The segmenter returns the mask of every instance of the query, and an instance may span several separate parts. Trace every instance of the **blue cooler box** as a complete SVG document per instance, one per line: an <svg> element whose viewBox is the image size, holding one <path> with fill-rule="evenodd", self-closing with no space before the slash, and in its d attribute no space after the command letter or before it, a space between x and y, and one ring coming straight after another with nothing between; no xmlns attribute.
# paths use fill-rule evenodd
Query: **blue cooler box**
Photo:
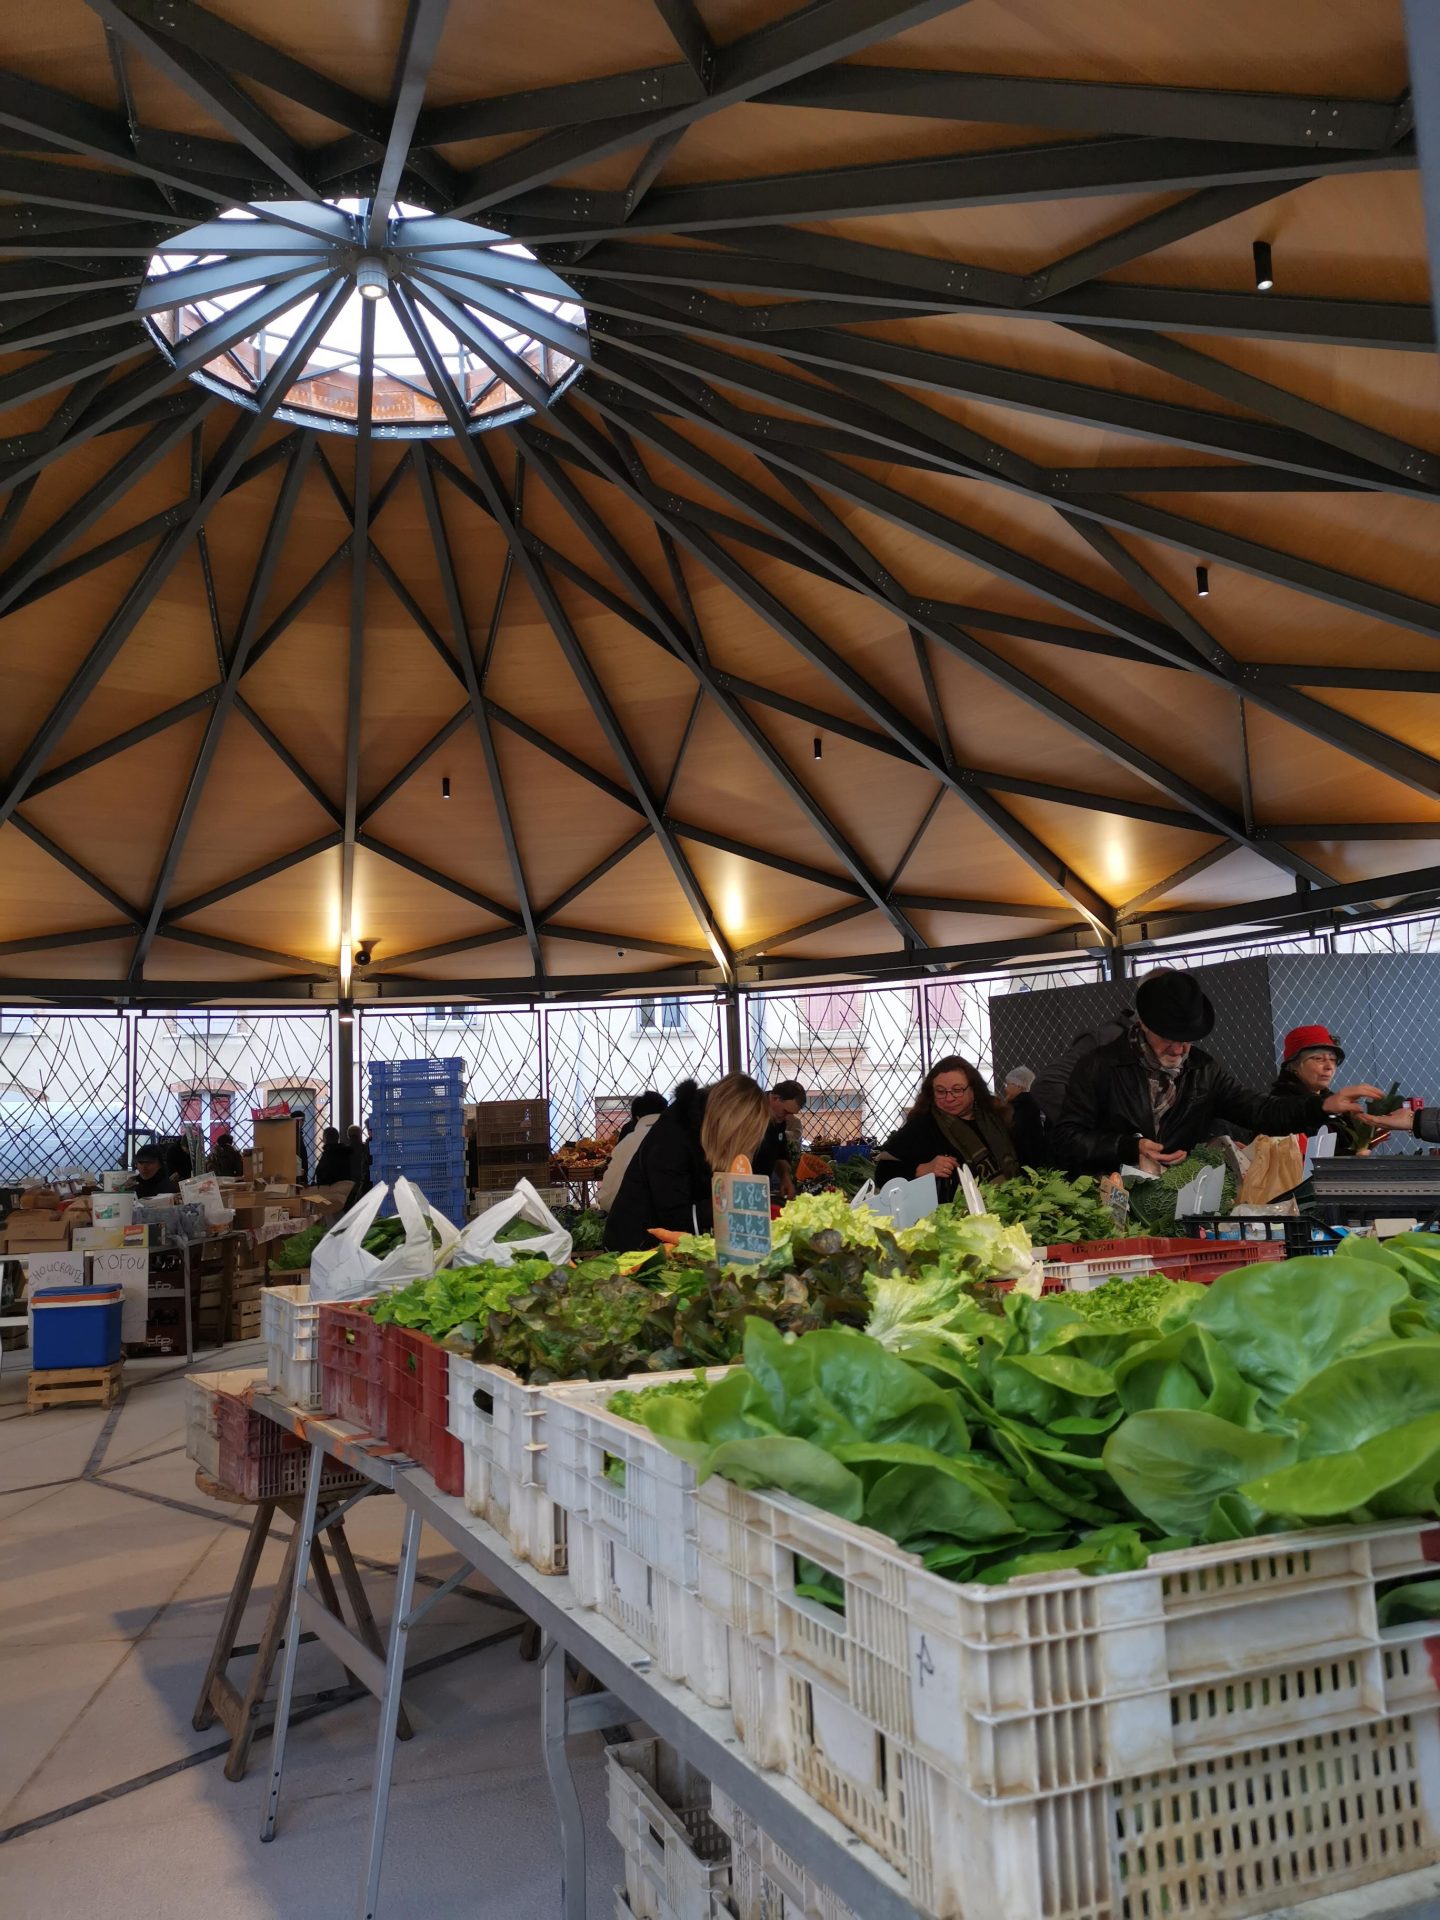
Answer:
<svg viewBox="0 0 1440 1920"><path fill-rule="evenodd" d="M29 1299L32 1312L32 1368L41 1370L107 1366L120 1359L123 1289L118 1286L60 1286L39 1289Z"/></svg>

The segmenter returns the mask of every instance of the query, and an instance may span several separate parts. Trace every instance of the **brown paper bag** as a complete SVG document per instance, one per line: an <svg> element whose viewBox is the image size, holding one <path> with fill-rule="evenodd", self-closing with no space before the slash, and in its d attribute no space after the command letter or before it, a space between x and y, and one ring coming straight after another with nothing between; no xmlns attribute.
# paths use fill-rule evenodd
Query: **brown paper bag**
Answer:
<svg viewBox="0 0 1440 1920"><path fill-rule="evenodd" d="M1303 1178L1303 1158L1297 1136L1292 1135L1283 1137L1259 1136L1251 1145L1249 1163L1239 1188L1237 1203L1244 1205L1263 1205L1293 1190Z"/></svg>

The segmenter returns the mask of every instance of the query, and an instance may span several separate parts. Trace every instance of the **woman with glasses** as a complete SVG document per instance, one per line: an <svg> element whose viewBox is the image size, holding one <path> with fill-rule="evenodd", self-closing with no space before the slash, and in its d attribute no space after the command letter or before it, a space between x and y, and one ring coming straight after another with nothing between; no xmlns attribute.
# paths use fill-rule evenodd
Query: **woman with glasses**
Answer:
<svg viewBox="0 0 1440 1920"><path fill-rule="evenodd" d="M994 1096L985 1078L972 1063L959 1056L946 1056L933 1064L904 1123L886 1141L877 1154L876 1179L881 1183L899 1173L910 1179L934 1173L942 1200L954 1196L960 1166L966 1164L979 1182L1016 1174L1019 1163L1009 1124L1009 1108Z"/></svg>

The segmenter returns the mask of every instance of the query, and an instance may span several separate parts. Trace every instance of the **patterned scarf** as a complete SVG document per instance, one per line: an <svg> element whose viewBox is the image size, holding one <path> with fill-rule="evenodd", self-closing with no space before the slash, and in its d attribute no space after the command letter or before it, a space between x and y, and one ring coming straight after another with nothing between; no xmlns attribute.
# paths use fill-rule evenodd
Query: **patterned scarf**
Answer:
<svg viewBox="0 0 1440 1920"><path fill-rule="evenodd" d="M1153 1137L1161 1139L1164 1118L1174 1107L1178 1098L1178 1081L1188 1063L1188 1057L1173 1066L1166 1065L1154 1054L1138 1022L1131 1028L1131 1042L1148 1083L1152 1112Z"/></svg>
<svg viewBox="0 0 1440 1920"><path fill-rule="evenodd" d="M1018 1159L1010 1135L997 1118L976 1108L969 1121L944 1113L937 1105L932 1110L939 1130L959 1160L970 1167L977 1180L990 1180L1018 1172Z"/></svg>

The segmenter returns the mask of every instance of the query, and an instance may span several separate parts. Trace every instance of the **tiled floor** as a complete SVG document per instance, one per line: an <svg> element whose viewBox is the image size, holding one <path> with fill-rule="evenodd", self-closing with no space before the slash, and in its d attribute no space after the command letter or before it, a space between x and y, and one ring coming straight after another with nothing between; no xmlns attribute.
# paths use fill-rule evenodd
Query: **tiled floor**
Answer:
<svg viewBox="0 0 1440 1920"><path fill-rule="evenodd" d="M160 1361L126 1369L130 1385L113 1426L99 1409L24 1413L24 1372L8 1366L0 1383L0 1912L59 1920L189 1920L211 1915L228 1920L352 1920L358 1911L377 1714L368 1695L296 1726L289 1743L279 1833L270 1846L257 1838L270 1749L257 1741L247 1779L233 1785L222 1776L222 1729L192 1730L195 1697L243 1543L246 1510L218 1507L198 1491L183 1449L183 1368ZM558 1834L539 1749L537 1668L520 1662L514 1637L415 1674L406 1691L416 1737L398 1747L379 1920L559 1920ZM411 1668L505 1629L514 1617L488 1604L477 1576L437 1605L411 1635ZM604 1822L604 1765L598 1736L571 1743L589 1838L589 1911L610 1920L620 1861ZM401 1515L391 1496L364 1501L347 1526L378 1618L387 1620ZM284 1549L271 1542L241 1632L242 1645L258 1638ZM339 1663L320 1646L302 1646L297 1691L343 1687ZM443 1542L426 1534L421 1573L439 1581L457 1564ZM201 1365L246 1365L264 1353L240 1347Z"/></svg>

